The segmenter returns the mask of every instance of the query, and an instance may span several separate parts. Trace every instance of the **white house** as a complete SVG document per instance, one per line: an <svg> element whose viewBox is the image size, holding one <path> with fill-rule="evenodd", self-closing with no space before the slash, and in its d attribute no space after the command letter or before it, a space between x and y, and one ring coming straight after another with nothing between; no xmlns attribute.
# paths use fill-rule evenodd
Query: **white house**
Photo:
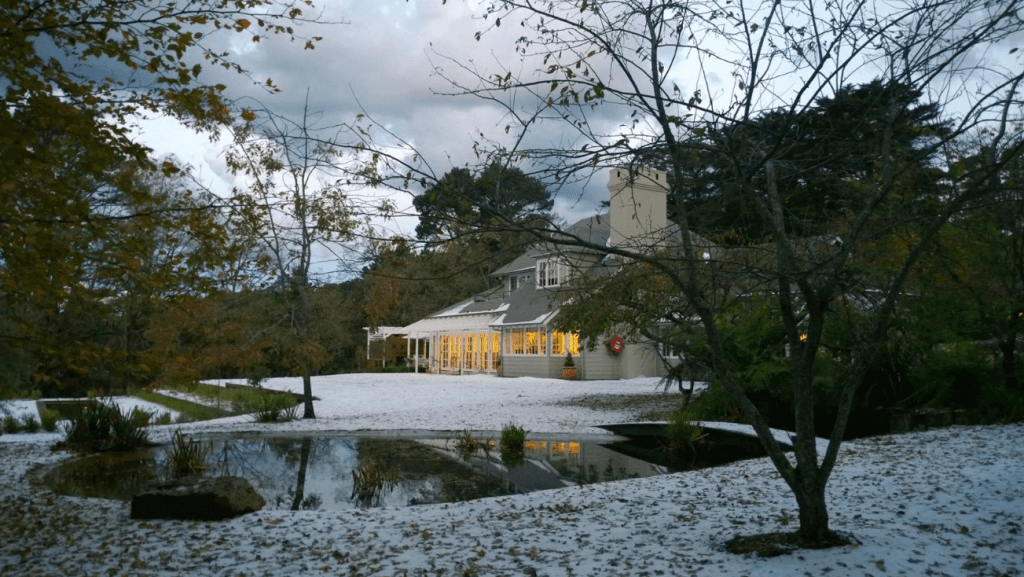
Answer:
<svg viewBox="0 0 1024 577"><path fill-rule="evenodd" d="M657 375L665 372L653 342L631 343L612 337L615 347L602 342L590 350L581 344L578 335L552 330L551 321L560 313L559 287L578 274L585 274L606 259L605 253L580 247L538 245L491 274L498 282L495 287L404 327L388 327L386 333L406 336L408 347L407 363L438 373L493 373L503 376L559 377L567 354L571 354L581 379L610 379ZM667 185L665 172L647 171L631 176L627 169L612 169L609 178L610 208L608 212L578 221L563 231L596 246L621 246L639 250L657 249L666 238L666 211ZM382 331L374 336L387 336Z"/></svg>

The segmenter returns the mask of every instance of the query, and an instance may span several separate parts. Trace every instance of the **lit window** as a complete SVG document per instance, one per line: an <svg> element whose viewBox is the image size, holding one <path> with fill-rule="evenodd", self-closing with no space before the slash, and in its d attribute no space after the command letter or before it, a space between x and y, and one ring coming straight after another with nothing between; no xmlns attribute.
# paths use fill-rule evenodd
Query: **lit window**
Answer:
<svg viewBox="0 0 1024 577"><path fill-rule="evenodd" d="M557 331L552 331L551 337L552 345L552 355L557 356L564 356L567 352L575 356L579 356L579 337L578 333L565 333Z"/></svg>
<svg viewBox="0 0 1024 577"><path fill-rule="evenodd" d="M547 331L515 329L505 329L505 353L512 355L543 355L547 353Z"/></svg>

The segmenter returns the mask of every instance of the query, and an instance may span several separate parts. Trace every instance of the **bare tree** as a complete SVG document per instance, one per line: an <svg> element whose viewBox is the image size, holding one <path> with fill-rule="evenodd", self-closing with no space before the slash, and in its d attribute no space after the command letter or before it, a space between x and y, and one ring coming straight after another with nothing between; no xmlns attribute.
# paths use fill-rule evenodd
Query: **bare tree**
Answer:
<svg viewBox="0 0 1024 577"><path fill-rule="evenodd" d="M305 400L303 418L315 418L312 400L311 374L328 359L327 352L313 333L316 326L315 312L311 300L316 252L338 250L338 242L351 239L356 225L354 209L338 175L337 166L341 156L336 129L318 127L307 110L301 120L295 121L264 110L259 123L255 112L247 111L242 114L249 121L235 130L235 143L226 156L230 170L249 181L248 188L235 190L236 216L263 245L257 262L268 275L269 291L274 297L267 324L257 331L272 333L282 358L302 375Z"/></svg>
<svg viewBox="0 0 1024 577"><path fill-rule="evenodd" d="M825 487L835 465L854 396L885 337L908 274L944 223L978 198L992 192L984 175L1021 156L1020 144L1006 146L1007 130L1020 102L1024 66L1006 41L1023 29L1019 1L945 0L798 2L728 0L494 1L486 9L484 35L514 26L523 33L515 43L516 58L490 70L450 57L435 71L452 83L451 95L475 96L503 108L508 122L492 143L534 163L554 181L586 181L599 169L625 166L636 172L655 167L668 173L670 230L704 232L721 240L733 233L747 249L710 252L689 234L663 232L674 241L608 247L595 245L553 228L534 230L546 242L584 247L649 267L668 281L703 327L703 353L756 432L799 505L800 529L795 538L806 546L828 546L842 541L830 530ZM784 453L724 356L722 311L754 293L770 295L788 347L795 404L795 462ZM855 354L842 386L838 415L825 450L815 442L813 377L827 328L855 291L872 298L860 307L866 321L847 327ZM949 170L943 156L946 144L979 127L987 127L987 146L1003 155L964 174ZM759 224L761 233L705 225L694 197L700 192L704 201L737 200ZM914 90L939 116L913 136L905 135L907 103L896 96L898 90ZM851 86L879 83L868 116L834 105ZM843 196L811 214L803 210L809 201L824 200L832 189ZM529 145L549 133L558 133L556 146ZM743 279L726 290L716 279ZM816 137L800 133L814 125ZM883 246L899 249L881 255ZM821 232L809 240L806 230Z"/></svg>

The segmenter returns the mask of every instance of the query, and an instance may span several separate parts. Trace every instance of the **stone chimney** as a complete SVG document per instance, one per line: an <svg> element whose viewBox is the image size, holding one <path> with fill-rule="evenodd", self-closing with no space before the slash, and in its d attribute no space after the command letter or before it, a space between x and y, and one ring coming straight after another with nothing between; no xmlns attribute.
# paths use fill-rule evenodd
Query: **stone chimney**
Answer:
<svg viewBox="0 0 1024 577"><path fill-rule="evenodd" d="M609 215L610 239L612 246L648 247L659 244L664 238L667 219L667 197L668 187L666 172L642 169L632 172L627 168L615 168L610 171L608 188L610 193L610 206Z"/></svg>

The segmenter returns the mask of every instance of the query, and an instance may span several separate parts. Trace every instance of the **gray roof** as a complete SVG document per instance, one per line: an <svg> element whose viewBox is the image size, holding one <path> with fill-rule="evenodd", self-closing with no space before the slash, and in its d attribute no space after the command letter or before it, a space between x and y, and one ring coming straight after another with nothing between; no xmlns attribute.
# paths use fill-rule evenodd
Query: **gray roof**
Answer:
<svg viewBox="0 0 1024 577"><path fill-rule="evenodd" d="M491 328L499 329L504 326L517 325L544 325L554 317L559 308L558 289L554 287L538 289L532 276L521 279L515 291L499 300L496 293L504 287L497 287L449 307L405 328L420 332L461 330L465 327L478 327L485 318ZM566 228L565 232L585 242L605 247L611 237L607 215L603 214L582 219ZM545 243L532 247L510 263L490 273L498 277L516 273L535 270L537 259L555 252L568 250L584 251L588 250Z"/></svg>
<svg viewBox="0 0 1024 577"><path fill-rule="evenodd" d="M550 320L557 311L560 304L557 299L557 288L538 289L532 279L521 283L516 290L506 297L505 302L508 306L503 315L490 326L500 326L522 324L543 324Z"/></svg>
<svg viewBox="0 0 1024 577"><path fill-rule="evenodd" d="M565 232L572 235L578 236L582 241L597 245L604 246L608 243L610 235L609 217L607 213L604 213L582 219L567 228Z"/></svg>
<svg viewBox="0 0 1024 577"><path fill-rule="evenodd" d="M610 231L607 214L601 214L582 219L564 229L564 233L578 237L582 241L603 246L607 245L610 235ZM574 249L573 247L567 247L550 244L542 244L531 248L510 263L492 272L490 276L501 276L535 269L537 259L547 254Z"/></svg>
<svg viewBox="0 0 1024 577"><path fill-rule="evenodd" d="M535 269L536 264L536 260L542 253L535 248L531 248L510 263L492 272L490 276L503 276L512 273Z"/></svg>

